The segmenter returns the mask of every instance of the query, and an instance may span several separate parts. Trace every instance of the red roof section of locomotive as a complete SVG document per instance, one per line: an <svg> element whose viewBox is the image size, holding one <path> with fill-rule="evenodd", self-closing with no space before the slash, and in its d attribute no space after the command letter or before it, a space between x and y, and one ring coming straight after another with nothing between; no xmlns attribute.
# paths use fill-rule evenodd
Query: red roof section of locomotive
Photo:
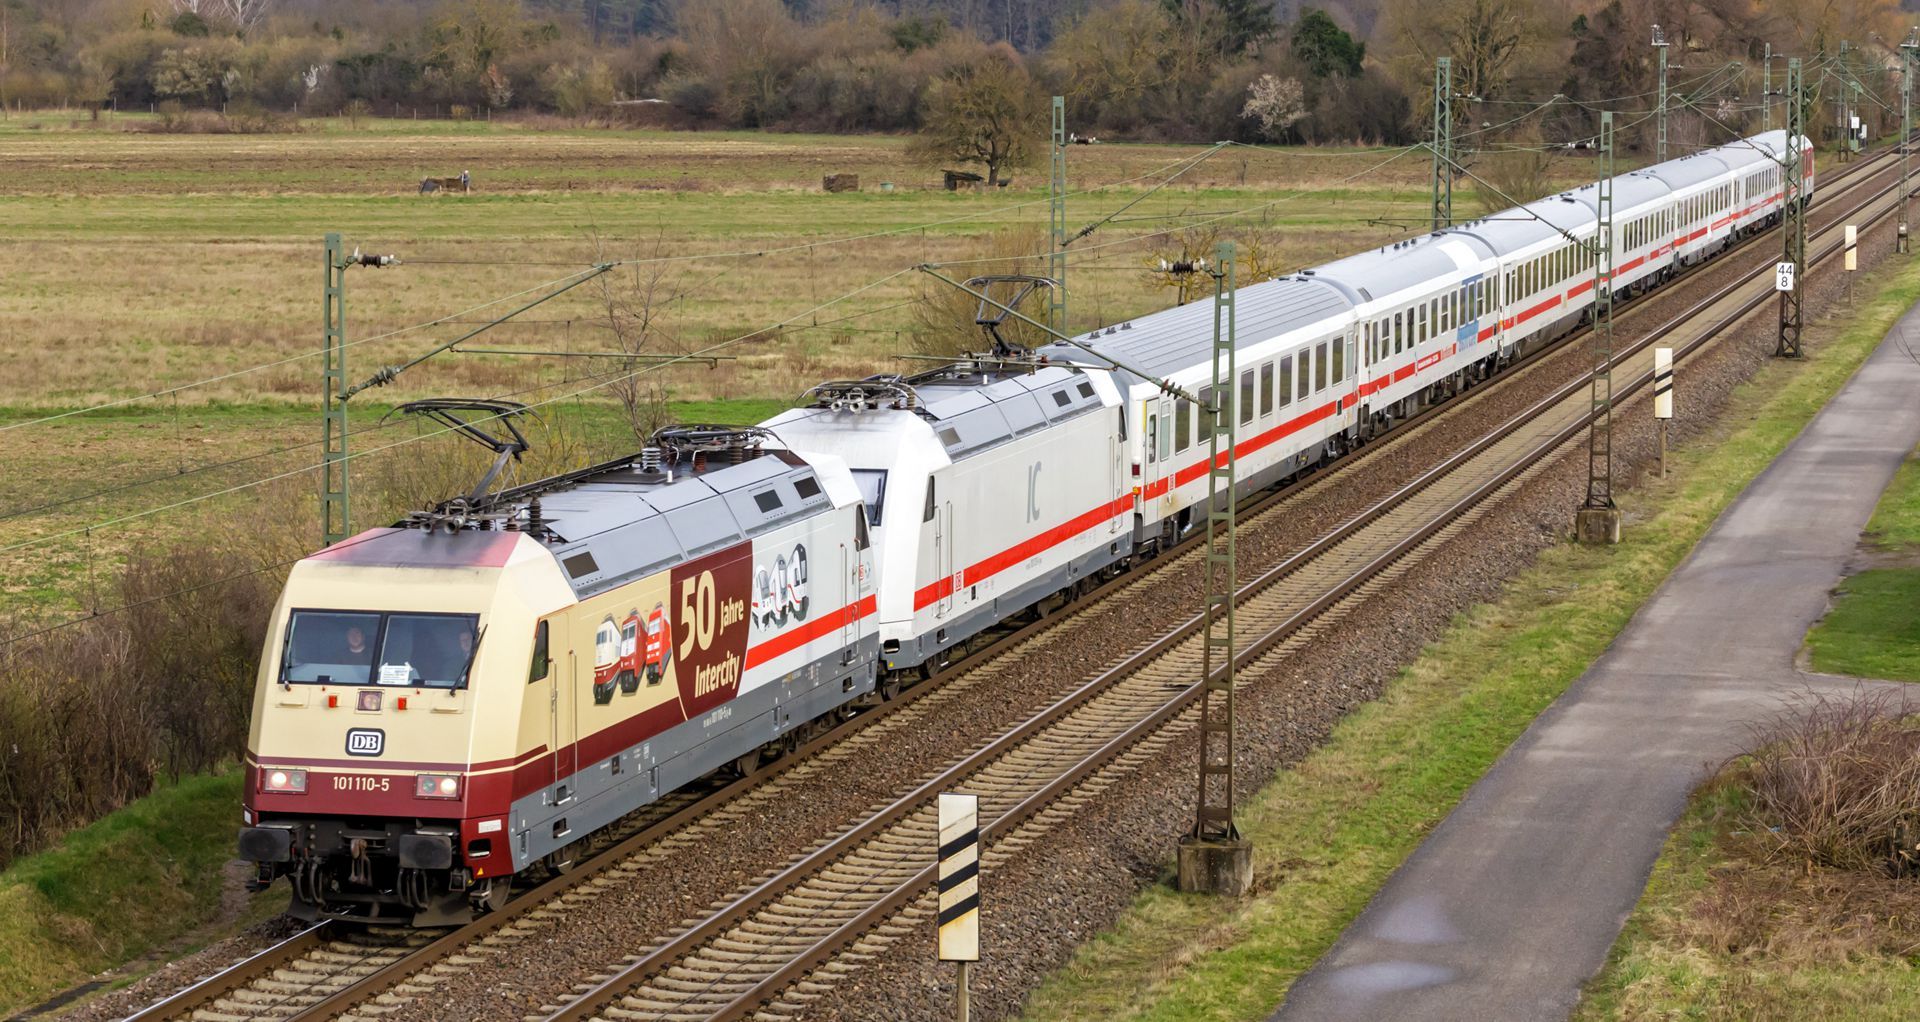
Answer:
<svg viewBox="0 0 1920 1022"><path fill-rule="evenodd" d="M310 555L308 559L367 566L438 568L478 567L496 568L505 566L522 533L514 532L485 532L466 530L452 534L413 529L384 527L370 529Z"/></svg>

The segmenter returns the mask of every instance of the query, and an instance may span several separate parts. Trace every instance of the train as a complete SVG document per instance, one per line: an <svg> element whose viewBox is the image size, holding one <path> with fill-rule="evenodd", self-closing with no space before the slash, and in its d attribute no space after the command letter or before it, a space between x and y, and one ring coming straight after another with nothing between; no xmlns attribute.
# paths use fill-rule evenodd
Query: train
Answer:
<svg viewBox="0 0 1920 1022"><path fill-rule="evenodd" d="M1206 428L1191 394L1210 404L1212 309L1203 303L1162 310L1029 351L965 357L923 372L820 383L797 406L754 427L670 427L633 455L474 498L457 498L331 545L294 564L272 616L252 708L238 849L258 890L286 877L296 917L423 925L454 924L503 905L515 881L569 868L596 832L716 770L742 773L944 668L986 633L1153 557L1184 535L1208 500ZM1276 485L1359 447L1425 405L1445 400L1587 320L1596 294L1588 242L1598 232L1598 184L1235 290L1237 377L1219 404L1236 422L1237 497ZM1612 295L1629 299L1764 228L1814 193L1810 141L1795 140L1805 184L1785 194L1786 133L1768 132L1615 178Z"/></svg>

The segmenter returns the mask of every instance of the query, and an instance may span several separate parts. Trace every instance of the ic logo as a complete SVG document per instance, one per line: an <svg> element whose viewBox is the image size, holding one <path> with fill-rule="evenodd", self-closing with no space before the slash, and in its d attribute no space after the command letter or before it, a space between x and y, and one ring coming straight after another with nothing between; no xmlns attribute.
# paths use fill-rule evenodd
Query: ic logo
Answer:
<svg viewBox="0 0 1920 1022"><path fill-rule="evenodd" d="M351 729L347 732L346 743L346 753L352 756L375 757L382 755L384 746L384 731L379 729Z"/></svg>

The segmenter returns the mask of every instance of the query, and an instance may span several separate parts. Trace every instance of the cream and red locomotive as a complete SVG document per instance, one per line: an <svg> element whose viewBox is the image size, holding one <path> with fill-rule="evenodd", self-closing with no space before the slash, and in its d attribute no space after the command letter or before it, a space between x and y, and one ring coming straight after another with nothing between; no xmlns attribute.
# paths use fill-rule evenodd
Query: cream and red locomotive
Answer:
<svg viewBox="0 0 1920 1022"><path fill-rule="evenodd" d="M500 902L512 877L537 863L563 865L583 838L662 794L722 766L753 758L873 690L876 659L874 563L858 489L842 463L766 450L757 431L670 432L657 451L502 493L477 511L442 511L352 537L297 563L290 576L263 661L250 732L242 855L258 864L257 883L288 876L297 915L446 922ZM757 573L799 557L814 565L811 600L791 605L776 622L749 613Z"/></svg>
<svg viewBox="0 0 1920 1022"><path fill-rule="evenodd" d="M1079 339L1152 376L1142 379L1074 346L964 360L918 375L821 384L801 406L750 430L680 428L637 456L488 496L483 491L319 552L293 568L263 659L248 747L248 792L240 848L262 884L287 875L300 915L445 922L501 901L509 879L537 864L564 865L585 835L723 764L746 767L814 725L928 673L981 632L1154 552L1185 529L1206 497L1206 442L1199 407L1165 394L1162 381L1208 396L1212 309L1203 303L1152 314ZM1223 403L1235 420L1239 487L1249 493L1344 452L1425 402L1440 400L1580 323L1591 306L1594 271L1581 244L1598 231L1596 190L1592 185L1506 213L1236 291L1238 375ZM1789 198L1780 177L1789 139L1776 131L1618 178L1611 289L1621 297L1653 286L1777 218Z"/></svg>

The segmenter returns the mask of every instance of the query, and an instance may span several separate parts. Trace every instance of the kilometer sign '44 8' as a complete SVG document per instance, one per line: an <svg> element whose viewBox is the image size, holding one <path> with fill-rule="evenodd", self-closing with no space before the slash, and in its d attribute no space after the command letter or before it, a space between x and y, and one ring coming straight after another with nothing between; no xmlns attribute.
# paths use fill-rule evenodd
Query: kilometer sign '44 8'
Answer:
<svg viewBox="0 0 1920 1022"><path fill-rule="evenodd" d="M750 630L748 614L753 572L751 543L746 543L683 564L672 570L670 588L674 673L684 714L688 720L736 697L743 671Z"/></svg>

